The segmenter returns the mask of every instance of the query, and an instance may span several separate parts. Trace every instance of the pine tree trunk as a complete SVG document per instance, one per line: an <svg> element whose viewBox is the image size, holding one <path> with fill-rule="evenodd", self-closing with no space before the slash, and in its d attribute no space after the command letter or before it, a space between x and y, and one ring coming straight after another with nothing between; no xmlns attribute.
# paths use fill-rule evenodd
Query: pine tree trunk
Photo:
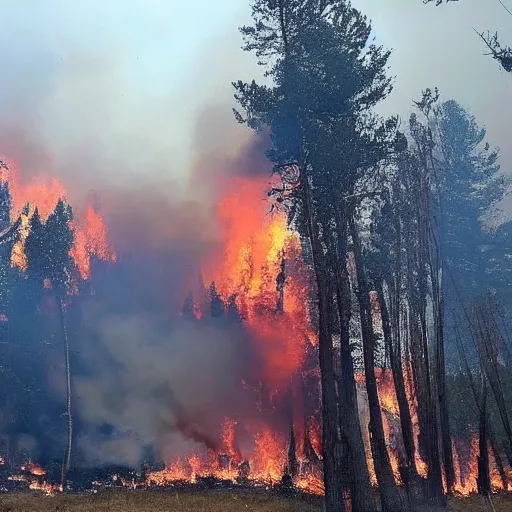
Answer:
<svg viewBox="0 0 512 512"><path fill-rule="evenodd" d="M62 466L61 477L61 485L63 492L65 489L67 472L69 471L72 452L73 426L73 421L71 403L71 381L70 360L69 343L63 302L62 298L58 298L58 303L60 312L61 326L64 344L66 379L66 405L68 438L65 455Z"/></svg>
<svg viewBox="0 0 512 512"><path fill-rule="evenodd" d="M480 408L479 427L479 444L478 467L477 485L479 494L483 496L488 496L491 491L489 468L489 461L487 439L487 386L485 382L485 378L482 374L482 403Z"/></svg>
<svg viewBox="0 0 512 512"><path fill-rule="evenodd" d="M427 425L427 446L428 482L430 499L439 500L443 495L441 460L439 448L438 402L435 398L435 391L437 387L437 372L431 372L427 333L426 311L427 307L427 267L430 262L429 242L430 212L428 205L429 191L427 181L423 178L420 183L423 198L420 200L418 214L419 236L419 246L418 269L420 274L419 285L419 309L423 354L425 373ZM434 304L434 315L436 315L436 308Z"/></svg>
<svg viewBox="0 0 512 512"><path fill-rule="evenodd" d="M313 261L316 278L318 298L319 326L319 361L322 390L322 449L324 472L325 500L325 512L344 512L345 508L342 489L340 452L341 448L341 441L339 437L339 423L334 368L332 337L330 326L330 296L326 263L324 252L320 238L317 222L313 215L311 200L311 192L307 175L304 169L302 169L302 187L304 220L307 228L307 233L311 243Z"/></svg>
<svg viewBox="0 0 512 512"><path fill-rule="evenodd" d="M371 315L371 308L368 285L362 260L362 252L358 234L354 219L350 218L349 222L354 250L358 286L357 293L360 311L362 342L363 340L363 355L370 416L370 441L383 512L399 512L407 509L399 494L394 478L387 449L382 418L375 373L374 352L375 346Z"/></svg>
<svg viewBox="0 0 512 512"><path fill-rule="evenodd" d="M351 492L352 508L353 512L373 512L377 510L376 502L371 483L361 426L357 398L357 391L354 373L354 367L350 344L351 292L346 260L347 248L347 222L344 209L335 205L336 217L337 248L338 254L337 261L333 262L336 278L336 291L340 328L340 370L338 379L340 418L340 426L346 437L348 444L350 467L350 471L352 478Z"/></svg>
<svg viewBox="0 0 512 512"><path fill-rule="evenodd" d="M412 378L417 405L417 413L419 430L418 435L418 450L420 455L424 461L428 461L428 440L427 385L425 373L425 366L422 353L421 340L421 336L419 324L419 317L416 310L409 311L410 318L408 322L410 343L409 344L410 350L409 355L411 366ZM410 310L414 307L410 302Z"/></svg>
<svg viewBox="0 0 512 512"><path fill-rule="evenodd" d="M353 512L372 512L377 510L374 494L371 484L360 420L357 398L357 390L354 375L354 368L350 345L349 327L350 315L350 303L351 299L349 282L345 267L345 275L338 276L337 299L340 315L341 332L340 341L340 359L341 369L339 376L340 402L340 416L342 428L346 433L349 449L350 470L352 475L353 483L351 492Z"/></svg>
<svg viewBox="0 0 512 512"><path fill-rule="evenodd" d="M411 415L408 403L402 366L400 339L396 332L394 338L392 335L389 314L382 287L380 282L378 291L383 327L384 338L388 349L399 411L402 434L408 465L407 469L408 475L408 481L416 480L417 475L413 428ZM397 340L393 345L393 339Z"/></svg>
<svg viewBox="0 0 512 512"><path fill-rule="evenodd" d="M437 270L433 267L432 276L433 299L436 348L436 373L437 397L439 406L440 426L444 467L446 479L447 491L450 494L453 490L455 479L452 448L449 421L448 408L446 394L446 379L445 360L444 337L444 294L441 274L442 268Z"/></svg>

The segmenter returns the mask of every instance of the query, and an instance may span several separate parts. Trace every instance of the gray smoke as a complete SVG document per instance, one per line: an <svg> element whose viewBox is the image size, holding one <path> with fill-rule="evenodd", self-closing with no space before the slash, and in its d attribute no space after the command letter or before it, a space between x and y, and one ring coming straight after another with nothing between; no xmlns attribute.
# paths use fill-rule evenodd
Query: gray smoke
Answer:
<svg viewBox="0 0 512 512"><path fill-rule="evenodd" d="M88 371L87 376L75 377L74 382L76 404L82 419L89 424L78 442L88 464L122 463L134 465L140 464L145 446L154 445L161 456L168 460L185 454L192 449L218 448L221 426L225 416L239 414L247 408L247 397L239 384L250 360L247 337L240 327L220 328L212 323L179 321L171 326L159 326L143 317L124 317L112 315L94 319L94 325L84 326L90 337L84 341L80 358ZM103 437L97 429L100 425L107 425L114 430Z"/></svg>
<svg viewBox="0 0 512 512"><path fill-rule="evenodd" d="M120 2L69 2L61 0L28 3L6 0L2 2L2 29L0 33L0 156L16 161L24 178L41 175L59 176L69 191L71 201L80 203L91 188L97 192L115 248L121 253L157 252L159 265L143 264L125 289L148 303L165 301L176 292L175 274L168 275L164 268L178 259L192 264L218 242L210 208L234 172L267 172L267 164L260 156L265 140L252 141L247 130L233 122L231 80L260 77L253 55L242 54L237 26L248 21L248 2L197 2L181 8L175 2L132 0ZM248 367L243 334L235 327L223 329L203 322L200 326L181 322L162 326L150 313L126 317L104 313L89 319L79 355L88 375L75 378L76 410L90 425L78 442L90 463L126 462L137 465L147 444L153 443L171 457L193 446L210 443L223 415L255 403L233 388ZM512 114L510 76L500 72L495 62L486 56L472 28L500 30L506 37L511 23L496 1L466 0L441 8L425 6L421 0L353 0L372 18L377 43L394 49L390 71L397 76L395 90L382 109L385 113L400 113L406 120L413 100L423 88L439 86L444 99L454 98L470 109L487 129L490 143L502 147L504 171L510 171L509 124ZM56 376L54 391L62 396L63 380ZM201 23L194 11L200 11L209 24ZM114 432L102 433L101 425L110 425Z"/></svg>

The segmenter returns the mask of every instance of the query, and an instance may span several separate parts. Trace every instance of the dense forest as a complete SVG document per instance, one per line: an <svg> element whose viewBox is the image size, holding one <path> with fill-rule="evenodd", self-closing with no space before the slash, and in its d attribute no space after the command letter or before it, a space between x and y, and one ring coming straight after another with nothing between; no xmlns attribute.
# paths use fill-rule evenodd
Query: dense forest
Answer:
<svg viewBox="0 0 512 512"><path fill-rule="evenodd" d="M322 385L324 477L326 493L326 510L343 510L343 480L339 473L349 459L352 478L349 486L354 510L374 510L357 417L350 331L351 314L358 314L370 415L371 448L383 511L406 510L395 486L386 445L375 377L375 334L372 329L370 291L377 291L382 313L384 337L398 400L406 458L401 470L412 487L418 476L410 408L405 391L404 362L408 365L416 391L419 425L419 444L417 448L428 467L427 494L432 498L443 496L443 480L447 492L453 491L454 479L450 408L446 371L458 372L472 391L479 418L480 445L478 486L482 493L490 491L487 440L496 446L497 441L489 431L488 411L492 407L499 411L504 433L502 453L510 461L511 442L506 392L508 386L506 322L509 222L491 228L489 216L507 191L508 179L499 173L498 152L492 149L477 121L455 100L441 100L438 89L426 89L417 101L406 127L397 118L379 119L372 109L388 95L393 85L386 68L390 51L367 43L372 28L366 18L346 2L253 2L254 25L242 28L247 50L254 51L274 83L270 86L239 82L234 84L241 111L235 113L238 120L254 129L271 128L272 148L268 153L283 181L282 189L272 191L280 207L285 208L293 225L310 244L318 297L319 357ZM339 337L339 361L334 357L333 336ZM356 275L349 276L347 254L352 256Z"/></svg>
<svg viewBox="0 0 512 512"><path fill-rule="evenodd" d="M265 74L265 81L233 81L236 121L248 127L272 167L272 176L236 177L228 198L221 203L219 219L232 227L225 239L243 238L244 252L217 262L216 272L198 268L193 279L172 288L173 306L159 300L163 278L155 272L147 293L137 286L137 276L162 263L121 253L118 259L99 247L92 235L84 247L89 256L86 272L79 250L79 233L71 205L61 196L44 216L30 200L20 212L13 208L9 178L0 186L0 379L0 449L3 460L16 466L33 459L46 468L58 459L62 491L70 469L115 460L88 457L85 439L129 439L135 429L125 415L125 432L109 415L93 414L85 404L84 380L96 374L89 355L94 349L111 375L97 374L122 394L132 392L141 402L152 397L174 414L160 423L218 457L207 472L229 474L235 464L237 478L258 474L260 480L305 482L305 475L316 475L327 512L406 512L427 501L443 506L448 495L476 492L484 496L510 488L512 473L512 223L501 209L512 183L507 169L500 169L500 153L469 108L430 84L413 99L409 118L383 117L376 110L394 89L389 67L390 51L371 42L372 27L367 17L345 0L253 0L251 25L241 27L245 51L254 53ZM108 314L128 318L149 313L155 325L140 327L150 352L166 332L196 329L187 341L198 359L207 358L196 338L234 339L238 364L225 373L242 389L238 395L225 394L208 421L194 417L188 403L159 381L144 394L135 393L151 379L144 375L128 386L127 370L103 347L101 338L83 318L94 304L94 321ZM264 438L275 452L267 427L258 430L252 457L245 456L227 416L264 421L283 436L283 457L271 467L261 463ZM142 455L130 458L131 465L166 463L159 424L159 437L137 432ZM479 34L504 71L511 72L511 51L498 38ZM259 204L263 190L269 225L259 235L260 221L244 223L244 203ZM243 261L243 272L231 274L230 287L223 282L222 268ZM215 385L203 376L209 361L202 362L193 379ZM123 416L125 409L110 398L109 406ZM461 467L475 464L475 471L464 477ZM186 470L201 474L190 457ZM180 254L177 275L187 267Z"/></svg>

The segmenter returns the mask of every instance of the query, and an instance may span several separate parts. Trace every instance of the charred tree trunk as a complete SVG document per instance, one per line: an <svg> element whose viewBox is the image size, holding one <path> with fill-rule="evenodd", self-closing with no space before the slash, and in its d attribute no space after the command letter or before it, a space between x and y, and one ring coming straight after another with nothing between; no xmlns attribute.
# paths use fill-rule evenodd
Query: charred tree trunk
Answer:
<svg viewBox="0 0 512 512"><path fill-rule="evenodd" d="M336 279L336 295L340 326L340 368L338 378L340 426L347 440L348 446L348 454L352 483L351 488L352 508L353 512L372 512L377 510L376 502L372 488L361 427L357 399L357 391L354 373L354 367L350 344L351 294L350 284L347 267L347 230L348 226L344 207L335 206L338 259L333 263Z"/></svg>
<svg viewBox="0 0 512 512"><path fill-rule="evenodd" d="M418 440L418 447L420 455L424 461L428 461L429 456L428 439L428 412L427 407L428 401L427 382L426 378L425 365L421 343L421 336L419 316L410 303L409 319L408 323L410 340L409 344L410 350L409 354L411 366L412 378L417 405L418 427L419 425Z"/></svg>
<svg viewBox="0 0 512 512"><path fill-rule="evenodd" d="M444 336L444 301L443 278L442 274L443 270L442 265L431 264L431 276L432 282L435 334L436 346L435 344L436 378L437 399L439 406L439 412L442 448L447 490L449 494L453 491L455 477L451 439L449 423L448 407L446 393L446 380L445 359ZM439 261L439 255L435 259Z"/></svg>
<svg viewBox="0 0 512 512"><path fill-rule="evenodd" d="M296 451L296 445L294 429L293 422L292 422L290 430L290 442L288 452L288 473L292 479L296 477L298 473L298 467Z"/></svg>
<svg viewBox="0 0 512 512"><path fill-rule="evenodd" d="M479 444L478 467L477 485L479 494L483 496L487 496L491 493L491 488L489 470L489 459L487 437L487 387L484 376L482 374L482 403L480 408L479 423Z"/></svg>
<svg viewBox="0 0 512 512"><path fill-rule="evenodd" d="M494 313L483 303L475 309L476 325L474 322L473 327L476 331L476 336L481 364L495 399L507 439L507 455L509 464L512 468L512 429L508 414L507 408L500 376L499 365L497 359L497 341L492 328L489 324Z"/></svg>
<svg viewBox="0 0 512 512"><path fill-rule="evenodd" d="M431 260L430 255L429 237L430 229L429 188L424 176L420 181L421 198L419 204L418 218L419 234L419 248L418 267L420 274L419 285L421 334L426 382L425 383L426 388L427 432L428 454L427 463L429 468L428 473L429 494L431 499L438 499L443 496L442 473L439 448L438 402L434 397L434 392L437 388L437 373L431 371L427 332L426 312L427 308L427 268ZM436 311L435 300L434 301L434 316ZM432 279L437 278L432 275Z"/></svg>
<svg viewBox="0 0 512 512"><path fill-rule="evenodd" d="M374 352L375 346L371 315L370 293L362 260L362 250L354 218L352 216L349 221L356 265L357 283L357 290L356 294L359 302L366 386L368 398L370 417L370 438L372 453L379 490L383 512L396 512L405 511L406 507L401 498L396 485L391 467L385 439L383 422L382 418L375 372Z"/></svg>
<svg viewBox="0 0 512 512"><path fill-rule="evenodd" d="M408 304L409 354L411 364L412 378L417 405L417 411L419 431L418 436L418 448L420 455L424 461L429 462L429 419L430 384L428 350L426 346L426 323L425 318L426 296L426 283L423 262L423 247L421 235L421 216L417 214L413 220L408 218L404 220L406 228L406 241L411 248L406 253L406 270L407 274L406 289ZM416 187L411 186L412 191L416 191Z"/></svg>
<svg viewBox="0 0 512 512"><path fill-rule="evenodd" d="M332 296L329 290L327 268L325 256L316 219L313 213L310 185L306 170L301 168L301 185L303 213L308 237L311 243L312 255L316 279L318 298L319 326L319 361L322 390L322 450L324 470L325 502L325 512L344 512L345 508L340 475L341 461L340 462L341 441L339 434L339 422L335 380L332 338L329 321L330 315L329 301Z"/></svg>
<svg viewBox="0 0 512 512"><path fill-rule="evenodd" d="M353 512L372 512L377 510L374 494L372 490L360 420L357 398L357 389L354 374L354 368L350 344L349 328L350 316L350 304L351 298L349 281L345 265L345 275L339 276L337 299L340 310L341 333L340 340L340 370L338 386L340 390L340 417L343 418L341 422L347 438L349 449L350 468L353 482L351 492Z"/></svg>
<svg viewBox="0 0 512 512"><path fill-rule="evenodd" d="M508 476L505 469L499 448L499 446L495 438L493 430L489 424L488 427L488 431L489 443L492 450L493 454L500 477L504 491L508 491L509 484L508 480Z"/></svg>
<svg viewBox="0 0 512 512"><path fill-rule="evenodd" d="M395 330L395 337L392 336L389 314L382 287L382 283L379 283L377 292L379 299L382 318L383 330L385 340L388 350L399 410L402 434L407 461L408 465L407 469L409 482L415 480L417 476L413 428L411 415L407 398L404 378L402 366L400 339ZM393 337L395 342L393 344Z"/></svg>
<svg viewBox="0 0 512 512"><path fill-rule="evenodd" d="M66 409L68 437L65 455L62 466L61 477L61 482L62 490L65 491L66 475L70 468L71 457L72 453L73 427L73 420L71 402L71 381L70 358L69 343L67 331L67 327L64 310L63 300L59 297L57 298L60 314L61 326L64 344L65 365L66 377Z"/></svg>

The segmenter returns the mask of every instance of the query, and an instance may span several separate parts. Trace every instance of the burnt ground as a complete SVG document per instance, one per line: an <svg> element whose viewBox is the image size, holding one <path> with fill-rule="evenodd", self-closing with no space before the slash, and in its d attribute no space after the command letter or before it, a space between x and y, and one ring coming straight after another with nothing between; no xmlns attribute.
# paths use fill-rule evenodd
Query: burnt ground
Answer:
<svg viewBox="0 0 512 512"><path fill-rule="evenodd" d="M5 493L0 496L0 512L318 512L322 511L321 501L316 498L295 497L287 498L266 492L228 491L205 491L195 492L164 490L142 490L138 491L120 490L103 490L96 494L90 493L70 494L47 497L38 492L23 492ZM453 501L450 505L450 512L487 512L491 510L478 496L469 499ZM493 497L493 505L496 512L512 512L512 496Z"/></svg>

